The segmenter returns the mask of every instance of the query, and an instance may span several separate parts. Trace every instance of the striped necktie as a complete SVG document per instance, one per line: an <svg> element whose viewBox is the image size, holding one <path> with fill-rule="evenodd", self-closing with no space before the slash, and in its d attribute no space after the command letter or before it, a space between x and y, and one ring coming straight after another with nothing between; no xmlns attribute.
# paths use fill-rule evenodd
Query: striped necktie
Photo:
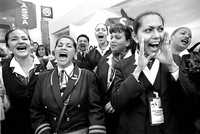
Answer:
<svg viewBox="0 0 200 134"><path fill-rule="evenodd" d="M61 93L63 93L65 88L67 87L68 77L65 71L63 70L61 70L60 77L60 89Z"/></svg>
<svg viewBox="0 0 200 134"><path fill-rule="evenodd" d="M156 59L152 59L148 62L147 66L150 70L152 66L155 60Z"/></svg>

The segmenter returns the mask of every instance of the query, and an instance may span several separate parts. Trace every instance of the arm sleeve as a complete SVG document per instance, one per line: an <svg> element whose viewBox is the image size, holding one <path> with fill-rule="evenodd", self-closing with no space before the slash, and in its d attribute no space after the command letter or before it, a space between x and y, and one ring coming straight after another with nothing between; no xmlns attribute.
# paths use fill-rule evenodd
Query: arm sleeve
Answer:
<svg viewBox="0 0 200 134"><path fill-rule="evenodd" d="M93 74L89 76L89 105L90 103L89 110L89 119L90 121L89 134L105 134L106 132L106 130L104 122L104 111L101 101L101 99L99 91L97 85L96 77L94 73L91 73Z"/></svg>
<svg viewBox="0 0 200 134"><path fill-rule="evenodd" d="M188 95L189 94L196 94L196 91L194 83L191 81L190 80L187 73L184 73L180 68L179 70L179 74L178 81L176 82L178 82L180 87L184 92L185 93Z"/></svg>
<svg viewBox="0 0 200 134"><path fill-rule="evenodd" d="M42 79L38 79L37 83L35 87L35 91L32 99L30 110L31 114L31 118L32 126L35 132L33 133L38 134L49 134L51 129L50 126L50 124L46 121L45 116L45 110L41 100L42 92L41 93L42 89L41 84L43 81Z"/></svg>
<svg viewBox="0 0 200 134"><path fill-rule="evenodd" d="M121 69L116 69L116 73L114 81L114 87L111 99L111 105L113 106L116 111L118 111L127 105L129 101L131 101L140 95L144 90L144 88L140 82L138 82L133 75L134 74L130 74L127 78L124 78L123 73L119 70Z"/></svg>

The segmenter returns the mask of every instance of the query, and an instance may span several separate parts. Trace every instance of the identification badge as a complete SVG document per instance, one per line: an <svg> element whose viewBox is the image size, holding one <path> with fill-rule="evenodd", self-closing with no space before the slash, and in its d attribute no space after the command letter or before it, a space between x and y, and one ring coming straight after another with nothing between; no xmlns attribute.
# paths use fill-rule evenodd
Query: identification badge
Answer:
<svg viewBox="0 0 200 134"><path fill-rule="evenodd" d="M150 118L151 124L152 126L157 125L164 123L164 120L163 109L161 105L161 100L157 92L153 92L154 96L149 98L150 110Z"/></svg>

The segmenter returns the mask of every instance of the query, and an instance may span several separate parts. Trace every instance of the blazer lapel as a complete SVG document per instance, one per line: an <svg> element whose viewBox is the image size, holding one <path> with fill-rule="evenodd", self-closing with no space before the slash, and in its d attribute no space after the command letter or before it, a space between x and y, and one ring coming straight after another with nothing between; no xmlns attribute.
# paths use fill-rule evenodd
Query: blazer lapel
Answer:
<svg viewBox="0 0 200 134"><path fill-rule="evenodd" d="M19 79L21 78L19 78L17 73L13 72L14 68L15 67L10 67L10 69L15 80L19 85L23 85L24 87L24 83Z"/></svg>
<svg viewBox="0 0 200 134"><path fill-rule="evenodd" d="M113 78L110 78L111 80L108 86L107 87L106 93L107 92L109 92L111 88L110 88L114 80L116 71L115 68L112 76L111 77ZM108 69L107 68L107 70L108 70ZM107 74L108 74L108 73L107 72Z"/></svg>
<svg viewBox="0 0 200 134"><path fill-rule="evenodd" d="M56 67L56 70L55 68L51 74L51 81L50 81L52 85L52 91L56 101L60 108L64 107L63 106L63 102L61 98L60 92L59 89L60 91L59 81L58 70Z"/></svg>
<svg viewBox="0 0 200 134"><path fill-rule="evenodd" d="M160 64L159 73L160 71L160 81L161 79L160 84L160 86L161 90L160 88L161 92L161 96L163 96L168 86L167 87L167 82L165 81L168 81L167 78L168 80L167 73L168 75L167 70L166 66L165 66L162 64Z"/></svg>
<svg viewBox="0 0 200 134"><path fill-rule="evenodd" d="M70 77L69 77L66 89L65 89L62 99L64 102L65 100L71 92L77 83L80 77L80 69L76 66L75 66L73 71L73 75Z"/></svg>
<svg viewBox="0 0 200 134"><path fill-rule="evenodd" d="M31 72L29 81L29 85L30 85L34 84L37 80L38 75L39 75L42 70L38 69L41 67L41 64L36 64L34 68Z"/></svg>

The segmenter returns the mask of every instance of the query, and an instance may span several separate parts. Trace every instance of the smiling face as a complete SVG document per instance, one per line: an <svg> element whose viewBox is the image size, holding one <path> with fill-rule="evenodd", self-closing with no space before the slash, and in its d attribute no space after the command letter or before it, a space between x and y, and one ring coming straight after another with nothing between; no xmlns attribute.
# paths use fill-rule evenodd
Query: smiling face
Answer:
<svg viewBox="0 0 200 134"><path fill-rule="evenodd" d="M146 56L151 55L153 53L157 53L161 46L161 42L163 41L164 35L164 25L162 20L161 17L155 14L149 14L144 16L140 19L140 27L139 27L137 32L136 35L137 40L144 40L144 51Z"/></svg>
<svg viewBox="0 0 200 134"><path fill-rule="evenodd" d="M57 61L57 65L63 68L66 67L72 63L72 59L73 59L76 53L76 49L73 43L74 43L70 38L64 37L60 39L59 40L55 48L55 57Z"/></svg>
<svg viewBox="0 0 200 134"><path fill-rule="evenodd" d="M46 51L44 46L38 46L37 50L38 48L37 52L38 51L39 58L40 57L42 57L46 55Z"/></svg>
<svg viewBox="0 0 200 134"><path fill-rule="evenodd" d="M126 39L125 34L124 32L118 32L114 33L114 31L111 35L111 39L110 44L111 51L115 53L115 52L118 53L127 48L130 43L130 41Z"/></svg>
<svg viewBox="0 0 200 134"><path fill-rule="evenodd" d="M173 47L179 51L183 51L184 50L190 45L192 36L191 30L188 28L185 27L178 29L172 36L171 38L172 44L175 46Z"/></svg>
<svg viewBox="0 0 200 134"><path fill-rule="evenodd" d="M87 38L82 36L82 37L79 38L77 42L78 49L83 52L87 50L88 50L89 44L89 40L88 42Z"/></svg>
<svg viewBox="0 0 200 134"><path fill-rule="evenodd" d="M7 40L8 44L9 50L13 52L11 53L13 53L15 57L22 58L24 58L28 56L29 55L30 55L31 50L30 52L31 45L30 38L29 40L28 34L23 31L19 29L17 29L13 31L8 35L8 42Z"/></svg>
<svg viewBox="0 0 200 134"><path fill-rule="evenodd" d="M107 38L108 32L107 28L105 24L98 24L95 29L95 35L97 40L99 44L101 44L107 41Z"/></svg>

